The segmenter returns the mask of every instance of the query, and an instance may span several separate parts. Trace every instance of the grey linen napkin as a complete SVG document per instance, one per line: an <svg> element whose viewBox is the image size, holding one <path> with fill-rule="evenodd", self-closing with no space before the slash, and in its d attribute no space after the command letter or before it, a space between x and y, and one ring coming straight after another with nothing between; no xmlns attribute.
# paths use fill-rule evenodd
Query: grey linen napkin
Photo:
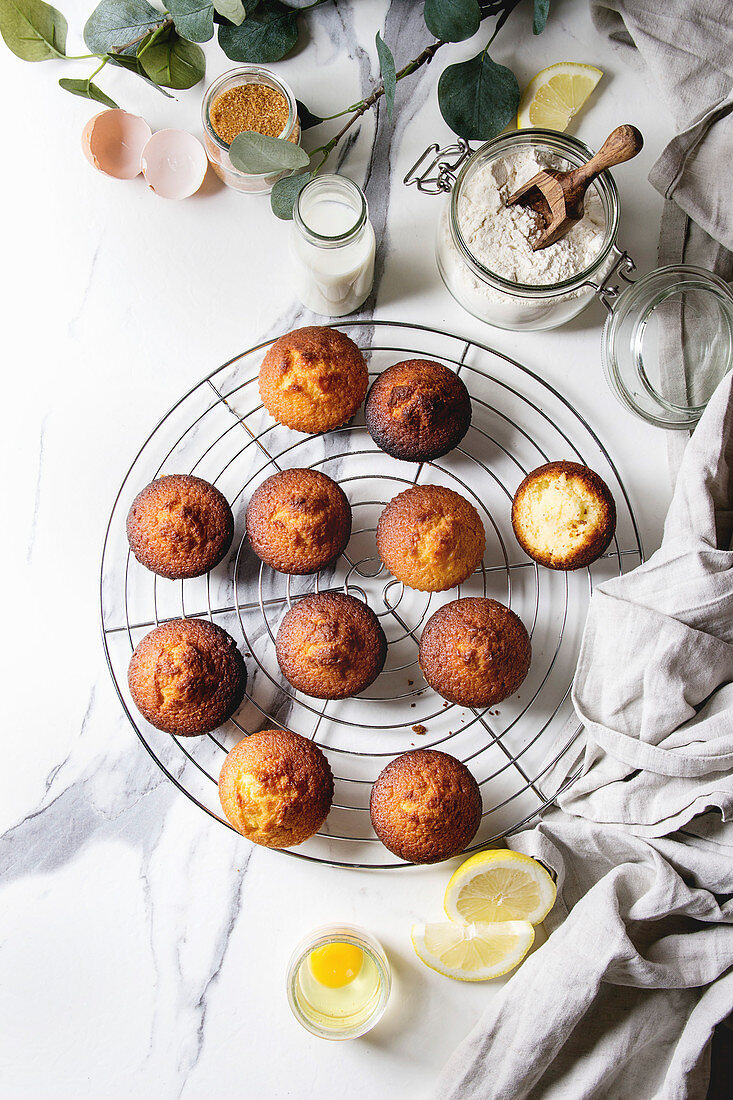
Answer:
<svg viewBox="0 0 733 1100"><path fill-rule="evenodd" d="M663 151L650 173L650 182L666 198L659 242L658 264L691 264L714 272L727 281L733 280L733 208L729 178L733 155L733 0L590 0L591 15L597 28L606 35L629 65L646 73L666 103L680 130ZM695 378L684 353L684 315L670 304L663 359L666 363L665 376L661 379L664 395L674 403L683 403L695 394ZM667 435L671 471L676 474L688 435L678 430Z"/></svg>
<svg viewBox="0 0 733 1100"><path fill-rule="evenodd" d="M733 1010L733 554L733 376L719 385L686 450L659 551L631 574L603 583L593 594L574 686L574 704L586 727L583 774L537 827L509 839L510 846L542 860L557 875L558 902L545 923L551 938L531 955L491 1002L481 1020L445 1067L434 1094L442 1100L703 1100L709 1074L709 1043L714 1027Z"/></svg>

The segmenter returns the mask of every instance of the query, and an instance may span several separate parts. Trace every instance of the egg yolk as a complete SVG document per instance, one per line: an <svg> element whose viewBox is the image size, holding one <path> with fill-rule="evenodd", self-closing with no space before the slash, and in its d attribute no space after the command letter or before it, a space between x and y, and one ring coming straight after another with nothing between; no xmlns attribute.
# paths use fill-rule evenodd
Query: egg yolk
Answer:
<svg viewBox="0 0 733 1100"><path fill-rule="evenodd" d="M363 964L363 952L361 948L352 944L344 942L335 942L318 947L310 953L309 962L313 977L321 984L329 988L340 988L347 985L357 977Z"/></svg>

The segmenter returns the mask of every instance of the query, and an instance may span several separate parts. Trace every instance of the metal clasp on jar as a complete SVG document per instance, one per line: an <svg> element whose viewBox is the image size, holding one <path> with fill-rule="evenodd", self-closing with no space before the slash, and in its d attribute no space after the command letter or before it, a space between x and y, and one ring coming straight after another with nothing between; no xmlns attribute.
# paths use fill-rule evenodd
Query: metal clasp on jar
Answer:
<svg viewBox="0 0 733 1100"><path fill-rule="evenodd" d="M584 285L592 287L600 300L607 309L611 313L619 296L625 288L620 285L622 281L628 285L634 284L635 279L631 277L636 268L634 261L628 253L619 249L615 244L613 248L616 258L599 284L589 280Z"/></svg>
<svg viewBox="0 0 733 1100"><path fill-rule="evenodd" d="M405 176L403 181L405 185L415 184L420 192L428 194L437 194L450 192L455 184L458 171L474 151L465 139L459 137L456 142L441 148L437 142L427 147Z"/></svg>

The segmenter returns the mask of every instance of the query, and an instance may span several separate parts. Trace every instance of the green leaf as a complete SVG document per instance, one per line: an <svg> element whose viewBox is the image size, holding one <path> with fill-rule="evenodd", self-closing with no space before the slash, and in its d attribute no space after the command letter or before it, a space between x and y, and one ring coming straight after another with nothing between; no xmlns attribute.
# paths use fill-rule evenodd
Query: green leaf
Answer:
<svg viewBox="0 0 733 1100"><path fill-rule="evenodd" d="M533 34L538 35L542 33L545 28L549 12L550 0L534 0L533 23Z"/></svg>
<svg viewBox="0 0 733 1100"><path fill-rule="evenodd" d="M306 105L301 100L296 100L297 111L302 131L318 125L325 120L321 117L316 115L308 109Z"/></svg>
<svg viewBox="0 0 733 1100"><path fill-rule="evenodd" d="M381 37L378 31L376 37L376 45L380 66L380 71L382 78L388 115L391 120L393 113L396 88L396 71L394 58L391 51Z"/></svg>
<svg viewBox="0 0 733 1100"><path fill-rule="evenodd" d="M219 26L218 37L220 45L227 57L236 61L248 63L270 63L280 60L295 46L298 36L296 12L277 0L263 0L262 4L238 27L223 24Z"/></svg>
<svg viewBox="0 0 733 1100"><path fill-rule="evenodd" d="M226 19L235 26L239 26L244 22L247 13L241 0L214 0L213 5L218 14Z"/></svg>
<svg viewBox="0 0 733 1100"><path fill-rule="evenodd" d="M229 156L236 169L249 174L266 174L308 167L310 159L307 153L299 146L284 139L272 137L252 131L247 131L236 136L230 145Z"/></svg>
<svg viewBox="0 0 733 1100"><path fill-rule="evenodd" d="M214 23L213 19L214 7L211 0L166 0L168 10L174 21L176 29L182 37L195 42L207 42L213 37Z"/></svg>
<svg viewBox="0 0 733 1100"><path fill-rule="evenodd" d="M145 0L102 0L89 17L84 29L84 40L90 51L99 54L111 52L159 25L164 17L162 13L154 8ZM134 45L126 48L124 52L134 54L138 48Z"/></svg>
<svg viewBox="0 0 733 1100"><path fill-rule="evenodd" d="M297 197L313 176L311 173L306 172L285 177L275 183L271 192L271 208L276 217L282 220L292 220L294 207Z"/></svg>
<svg viewBox="0 0 733 1100"><path fill-rule="evenodd" d="M205 55L199 46L182 38L174 31L139 54L139 59L142 69L151 80L159 86L177 89L184 89L192 87L202 79L205 73Z"/></svg>
<svg viewBox="0 0 733 1100"><path fill-rule="evenodd" d="M149 78L145 73L138 57L125 54L117 54L109 58L109 63L121 67L137 74L147 83L166 97L173 99L172 95Z"/></svg>
<svg viewBox="0 0 733 1100"><path fill-rule="evenodd" d="M481 21L481 11L479 0L425 0L424 17L427 27L436 38L444 41L457 42L470 38L478 31Z"/></svg>
<svg viewBox="0 0 733 1100"><path fill-rule="evenodd" d="M59 11L42 0L0 0L0 33L10 50L21 59L31 62L36 62L65 56L65 48L67 29L67 21Z"/></svg>
<svg viewBox="0 0 733 1100"><path fill-rule="evenodd" d="M110 108L119 108L118 104L108 96L96 85L89 78L84 79L60 78L58 83L63 89L75 95L98 102Z"/></svg>
<svg viewBox="0 0 733 1100"><path fill-rule="evenodd" d="M500 133L514 118L519 104L520 96L519 87L515 76L511 70L492 61L483 50L479 55L467 61L450 66L442 72L438 85L438 100L442 116L450 128L458 135L468 140L486 140Z"/></svg>

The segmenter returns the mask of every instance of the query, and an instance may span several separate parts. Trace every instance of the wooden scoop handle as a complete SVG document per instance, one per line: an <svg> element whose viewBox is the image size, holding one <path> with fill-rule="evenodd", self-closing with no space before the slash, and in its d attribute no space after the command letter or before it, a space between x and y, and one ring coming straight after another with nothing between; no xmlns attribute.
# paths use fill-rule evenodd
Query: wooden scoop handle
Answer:
<svg viewBox="0 0 733 1100"><path fill-rule="evenodd" d="M643 146L643 137L639 130L631 124L624 124L617 127L607 138L597 153L584 165L570 173L565 190L572 190L577 196L578 192L584 193L588 186L603 170L631 159L639 153Z"/></svg>

